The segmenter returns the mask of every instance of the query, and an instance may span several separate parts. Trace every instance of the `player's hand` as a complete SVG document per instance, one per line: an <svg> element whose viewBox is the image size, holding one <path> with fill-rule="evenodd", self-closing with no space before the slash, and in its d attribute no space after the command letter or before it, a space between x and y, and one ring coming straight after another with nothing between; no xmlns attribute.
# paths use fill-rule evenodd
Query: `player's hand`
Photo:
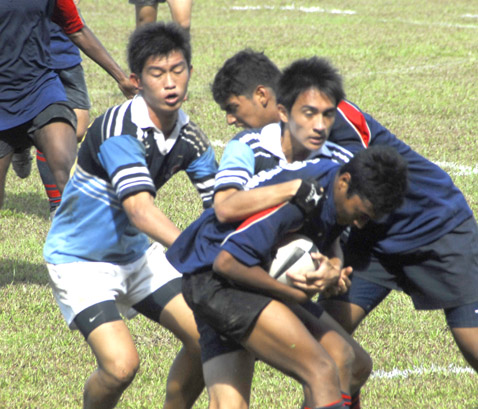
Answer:
<svg viewBox="0 0 478 409"><path fill-rule="evenodd" d="M130 99L134 97L138 92L139 91L137 87L130 81L130 79L125 77L124 79L118 82L118 86L126 98Z"/></svg>
<svg viewBox="0 0 478 409"><path fill-rule="evenodd" d="M302 210L306 216L315 210L323 197L324 192L323 188L319 185L317 181L313 180L305 181L307 180L302 180L302 182L293 198L292 197L291 202L298 206Z"/></svg>
<svg viewBox="0 0 478 409"><path fill-rule="evenodd" d="M313 295L319 292L323 292L329 287L337 285L341 276L341 264L335 261L331 261L328 257L319 252L310 253L318 266L316 271L303 273L299 272L295 273L287 272L287 275L294 286L306 292L311 295ZM341 287L346 286L345 277L343 277Z"/></svg>
<svg viewBox="0 0 478 409"><path fill-rule="evenodd" d="M351 285L351 282L349 277L353 270L354 269L349 266L342 269L337 284L329 287L323 292L320 294L327 298L333 296L344 294L348 291Z"/></svg>

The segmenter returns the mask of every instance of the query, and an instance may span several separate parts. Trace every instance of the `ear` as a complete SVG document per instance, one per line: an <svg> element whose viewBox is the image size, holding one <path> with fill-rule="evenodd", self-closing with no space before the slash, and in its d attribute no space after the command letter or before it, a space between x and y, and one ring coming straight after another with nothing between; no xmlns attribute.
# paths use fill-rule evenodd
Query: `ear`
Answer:
<svg viewBox="0 0 478 409"><path fill-rule="evenodd" d="M340 174L338 180L338 188L346 192L348 191L348 189L351 179L351 174L347 172L343 172L345 173Z"/></svg>
<svg viewBox="0 0 478 409"><path fill-rule="evenodd" d="M268 104L271 98L271 94L270 90L266 87L262 85L258 85L254 91L253 96L262 106L262 107L266 107Z"/></svg>
<svg viewBox="0 0 478 409"><path fill-rule="evenodd" d="M131 73L129 79L130 77L130 81L135 85L137 89L141 90L142 89L141 80L139 76L135 73Z"/></svg>
<svg viewBox="0 0 478 409"><path fill-rule="evenodd" d="M281 122L288 123L288 117L289 115L286 108L281 104L278 104L277 106Z"/></svg>

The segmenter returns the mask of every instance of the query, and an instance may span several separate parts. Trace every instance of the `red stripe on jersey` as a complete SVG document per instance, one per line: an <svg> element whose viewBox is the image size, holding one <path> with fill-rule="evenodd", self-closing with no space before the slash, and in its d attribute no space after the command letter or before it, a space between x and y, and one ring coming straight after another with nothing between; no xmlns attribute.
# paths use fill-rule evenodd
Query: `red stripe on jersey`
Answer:
<svg viewBox="0 0 478 409"><path fill-rule="evenodd" d="M343 116L355 130L357 134L360 138L364 147L368 147L370 142L371 133L367 123L361 111L357 109L354 105L343 99L338 105L338 109L342 114Z"/></svg>
<svg viewBox="0 0 478 409"><path fill-rule="evenodd" d="M80 30L85 26L81 19L75 4L74 4L73 0L56 0L56 2L51 19L57 24L64 30L66 34L71 34L76 32Z"/></svg>
<svg viewBox="0 0 478 409"><path fill-rule="evenodd" d="M237 231L241 230L255 223L255 222L264 218L275 212L278 209L286 204L288 202L285 202L280 204L264 210L259 212L248 218L243 222L241 224L236 230Z"/></svg>

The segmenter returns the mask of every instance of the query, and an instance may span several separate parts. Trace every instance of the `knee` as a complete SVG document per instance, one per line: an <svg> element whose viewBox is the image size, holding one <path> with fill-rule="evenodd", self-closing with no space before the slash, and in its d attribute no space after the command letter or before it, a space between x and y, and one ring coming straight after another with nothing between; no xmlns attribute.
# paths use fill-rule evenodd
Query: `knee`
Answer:
<svg viewBox="0 0 478 409"><path fill-rule="evenodd" d="M139 369L140 364L138 357L132 357L126 358L127 357L117 359L113 362L99 370L104 386L111 390L124 390L130 385Z"/></svg>
<svg viewBox="0 0 478 409"><path fill-rule="evenodd" d="M351 389L353 391L358 390L364 385L371 374L373 369L373 363L372 359L368 353L360 347L360 351L355 351L355 358L352 370Z"/></svg>

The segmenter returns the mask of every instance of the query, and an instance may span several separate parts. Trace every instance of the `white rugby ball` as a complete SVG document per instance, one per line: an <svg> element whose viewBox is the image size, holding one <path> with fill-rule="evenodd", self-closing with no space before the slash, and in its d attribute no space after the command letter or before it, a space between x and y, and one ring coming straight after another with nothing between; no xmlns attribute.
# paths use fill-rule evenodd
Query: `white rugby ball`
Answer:
<svg viewBox="0 0 478 409"><path fill-rule="evenodd" d="M315 271L318 266L315 260L311 257L310 253L319 251L313 242L313 241L304 235L296 234L291 234L282 242L278 246L276 254L269 269L269 275L281 282L288 285L292 285L286 273L287 272L291 272L295 273Z"/></svg>

